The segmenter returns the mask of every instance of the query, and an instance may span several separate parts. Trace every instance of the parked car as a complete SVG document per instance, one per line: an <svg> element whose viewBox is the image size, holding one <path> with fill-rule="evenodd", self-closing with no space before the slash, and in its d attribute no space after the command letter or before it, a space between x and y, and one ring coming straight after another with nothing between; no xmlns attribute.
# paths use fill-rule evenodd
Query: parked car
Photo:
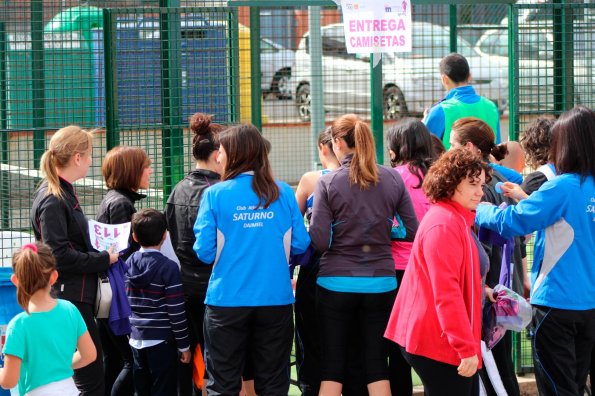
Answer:
<svg viewBox="0 0 595 396"><path fill-rule="evenodd" d="M424 22L413 22L413 47L410 53L401 53L383 54L383 72L384 118L389 119L397 119L409 114L422 114L424 110L444 97L445 93L441 84L438 66L441 59L449 53L449 30L444 27ZM342 24L333 24L322 27L322 53L324 106L326 111L341 112L370 113L370 68L368 55L347 54ZM508 89L506 74L498 65L492 64L489 58L482 57L465 41L459 37L457 43L458 51L468 59L473 79L472 84L478 93L493 100L502 112L507 105ZM305 121L310 120L310 79L309 32L302 37L295 55L295 63L292 69L291 85L300 118Z"/></svg>
<svg viewBox="0 0 595 396"><path fill-rule="evenodd" d="M289 85L289 81L291 77L292 68L295 58L295 52L275 42L265 38L261 38L260 43L261 49L260 53L261 65L261 86L263 93L273 93L280 99L291 99L291 91Z"/></svg>
<svg viewBox="0 0 595 396"><path fill-rule="evenodd" d="M554 46L551 28L545 28L543 24L525 24L519 25L518 34L518 64L517 69L519 91L518 95L519 105L523 110L553 110L555 86L554 79ZM595 78L594 74L595 64L594 60L595 52L595 31L591 28L575 27L573 47L574 51L573 68L574 104L583 104L592 108L595 104ZM499 63L503 70L508 68L509 57L508 44L508 31L504 26L503 29L491 29L486 31L477 42L476 49L482 56L490 58L494 63Z"/></svg>
<svg viewBox="0 0 595 396"><path fill-rule="evenodd" d="M264 94L273 93L280 99L287 99L291 98L291 92L288 86L288 82L291 76L291 69L295 56L295 52L267 38L260 38L261 82L261 89ZM226 23L219 21L209 21L200 16L189 14L182 16L181 25L181 35L182 39L199 39L204 36L200 34L202 29ZM158 39L160 35L159 28L159 22L153 18L141 19L138 23L139 34L141 39Z"/></svg>

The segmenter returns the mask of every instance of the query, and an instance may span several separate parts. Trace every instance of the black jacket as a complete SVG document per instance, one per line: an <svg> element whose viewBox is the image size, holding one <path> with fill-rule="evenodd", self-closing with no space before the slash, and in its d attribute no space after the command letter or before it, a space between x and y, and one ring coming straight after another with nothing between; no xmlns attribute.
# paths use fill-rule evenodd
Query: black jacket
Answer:
<svg viewBox="0 0 595 396"><path fill-rule="evenodd" d="M165 211L172 244L181 266L181 276L184 292L188 296L204 298L213 266L207 265L198 259L193 249L196 238L193 229L197 216L201 198L206 188L220 181L220 175L208 170L198 169L191 172L175 186L166 204Z"/></svg>
<svg viewBox="0 0 595 396"><path fill-rule="evenodd" d="M130 222L134 213L136 213L135 202L146 197L146 195L126 190L110 189L102 200L96 216L97 221L107 224L120 224ZM133 240L131 232L129 239L129 249L120 257L125 261L131 254L140 249L139 244Z"/></svg>
<svg viewBox="0 0 595 396"><path fill-rule="evenodd" d="M102 252L95 251L91 245L89 236L87 219L83 213L72 185L60 178L61 187L64 193L62 199L57 198L53 195L47 193L47 182L43 181L38 190L34 193L31 214L31 222L36 238L49 246L56 258L59 276L54 288L57 297L72 301L94 304L97 288L97 273L109 269L109 255L106 251Z"/></svg>
<svg viewBox="0 0 595 396"><path fill-rule="evenodd" d="M482 244L489 257L490 263L490 267L486 277L486 284L493 288L499 283L502 261L503 248L499 246L482 241ZM496 183L509 181L503 175L494 169L492 169L492 180L484 186L484 194L482 201L491 203L498 206L505 202L509 206L515 204L515 201L507 197L500 193L496 192ZM522 256L521 252L522 248L522 241L520 237L514 237L515 244L512 257L513 265L513 276L511 288L516 292L523 295L523 279Z"/></svg>

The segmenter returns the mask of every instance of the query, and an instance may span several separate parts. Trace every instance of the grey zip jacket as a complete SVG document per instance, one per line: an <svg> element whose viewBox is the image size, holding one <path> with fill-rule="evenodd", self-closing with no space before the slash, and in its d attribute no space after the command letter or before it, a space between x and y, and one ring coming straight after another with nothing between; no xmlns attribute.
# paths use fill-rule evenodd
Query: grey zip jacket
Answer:
<svg viewBox="0 0 595 396"><path fill-rule="evenodd" d="M319 276L347 276L378 277L395 276L395 267L391 252L391 229L394 217L399 214L407 233L402 241L413 241L418 225L418 221L409 195L401 176L393 169L378 164L379 182L364 190L358 185L352 185L349 180L349 170L352 154L343 159L340 168L321 177L317 183L310 227L310 235L314 248L323 254L321 259Z"/></svg>

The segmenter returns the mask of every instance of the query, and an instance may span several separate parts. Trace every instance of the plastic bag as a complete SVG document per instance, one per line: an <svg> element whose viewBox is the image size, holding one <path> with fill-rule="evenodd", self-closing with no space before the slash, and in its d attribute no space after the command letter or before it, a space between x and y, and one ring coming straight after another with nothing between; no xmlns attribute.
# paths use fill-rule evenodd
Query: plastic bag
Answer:
<svg viewBox="0 0 595 396"><path fill-rule="evenodd" d="M485 343L487 349L490 350L503 338L506 332L506 329L496 323L496 316L493 303L487 301L483 308L482 317L482 339Z"/></svg>
<svg viewBox="0 0 595 396"><path fill-rule="evenodd" d="M493 306L495 312L496 324L503 327L503 328L515 331L521 331L530 323L532 316L532 309L530 304L520 295L506 287L498 283L494 289L496 301Z"/></svg>

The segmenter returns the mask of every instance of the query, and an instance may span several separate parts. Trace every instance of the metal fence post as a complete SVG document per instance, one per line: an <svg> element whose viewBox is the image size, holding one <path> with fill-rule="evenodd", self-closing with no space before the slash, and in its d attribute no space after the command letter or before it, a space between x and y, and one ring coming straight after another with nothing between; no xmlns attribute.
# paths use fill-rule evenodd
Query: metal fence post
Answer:
<svg viewBox="0 0 595 396"><path fill-rule="evenodd" d="M251 113L252 123L258 130L262 130L262 108L261 104L262 100L261 83L261 72L260 49L260 7L250 7L250 52L251 74Z"/></svg>
<svg viewBox="0 0 595 396"><path fill-rule="evenodd" d="M30 4L31 18L30 24L31 30L31 52L32 94L33 136L33 151L34 167L39 168L41 156L45 150L45 84L44 61L44 22L43 17L44 11L43 0L31 0Z"/></svg>
<svg viewBox="0 0 595 396"><path fill-rule="evenodd" d="M240 96L239 81L240 77L239 56L239 34L237 9L233 8L227 11L229 32L228 39L228 58L230 61L230 70L228 88L230 109L228 122L235 123L239 121L240 117Z"/></svg>
<svg viewBox="0 0 595 396"><path fill-rule="evenodd" d="M310 78L311 86L310 99L311 123L310 127L311 129L312 159L315 167L319 166L317 143L318 136L325 126L325 121L322 74L323 76L322 63L322 42L320 24L321 6L308 6L308 13L309 39L310 61L310 68L311 74Z"/></svg>
<svg viewBox="0 0 595 396"><path fill-rule="evenodd" d="M182 178L184 173L183 132L181 127L183 119L182 108L182 100L180 54L181 29L180 14L176 12L180 4L179 0L160 0L161 11L159 16L160 22L161 70L162 115L163 165L163 182L164 204L175 184Z"/></svg>
<svg viewBox="0 0 595 396"><path fill-rule="evenodd" d="M566 5L566 0L555 0L553 12L553 30L554 80L554 110L559 113L570 109L573 105L573 92L574 80L573 76L574 72L573 68L574 60L573 37L573 9Z"/></svg>
<svg viewBox="0 0 595 396"><path fill-rule="evenodd" d="M380 53L372 53L370 56L370 72L371 76L370 83L371 107L371 128L376 147L376 159L378 163L384 164L383 127L384 101L382 63L381 58L374 68L375 57L381 57Z"/></svg>
<svg viewBox="0 0 595 396"><path fill-rule="evenodd" d="M0 143L0 164L8 164L8 139L9 135L7 113L7 75L6 68L7 46L7 38L4 22L0 22ZM0 190L1 198L0 202L1 210L1 220L0 229L4 230L10 228L10 189L7 172L0 170Z"/></svg>
<svg viewBox="0 0 595 396"><path fill-rule="evenodd" d="M457 4L449 4L449 18L450 52L457 52L458 47L457 36Z"/></svg>
<svg viewBox="0 0 595 396"><path fill-rule="evenodd" d="M117 52L116 19L110 9L103 9L103 19L104 33L103 37L104 43L104 53L105 99L106 125L106 149L109 150L119 144L119 125L118 112L117 83L118 82L116 56Z"/></svg>
<svg viewBox="0 0 595 396"><path fill-rule="evenodd" d="M510 55L508 59L509 100L509 140L518 140L519 128L519 120L518 116L519 104L518 92L519 76L518 43L518 8L511 4L508 5L508 50Z"/></svg>

